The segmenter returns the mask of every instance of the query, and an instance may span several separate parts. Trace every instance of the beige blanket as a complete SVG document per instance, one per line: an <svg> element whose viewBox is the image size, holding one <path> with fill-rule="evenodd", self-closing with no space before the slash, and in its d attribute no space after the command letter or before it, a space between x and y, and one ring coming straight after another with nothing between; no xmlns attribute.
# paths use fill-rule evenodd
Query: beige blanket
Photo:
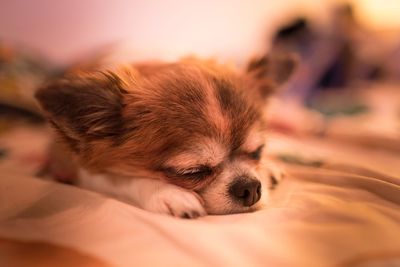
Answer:
<svg viewBox="0 0 400 267"><path fill-rule="evenodd" d="M253 213L224 216L209 216L195 220L185 220L153 214L103 196L71 186L40 180L28 174L40 161L47 135L45 130L38 128L28 130L18 129L0 139L0 144L13 146L8 159L0 160L0 266L307 266L400 266L400 157L392 152L366 149L315 138L301 138L275 134L269 138L269 150L272 155L281 156L296 153L297 160L286 166L289 174L274 193L270 202L264 209Z"/></svg>

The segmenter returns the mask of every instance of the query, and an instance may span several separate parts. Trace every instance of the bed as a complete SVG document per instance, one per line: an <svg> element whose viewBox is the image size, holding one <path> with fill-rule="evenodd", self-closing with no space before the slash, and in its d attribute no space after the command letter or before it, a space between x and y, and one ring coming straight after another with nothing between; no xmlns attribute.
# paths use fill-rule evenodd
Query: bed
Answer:
<svg viewBox="0 0 400 267"><path fill-rule="evenodd" d="M367 148L324 138L274 133L269 138L269 153L285 165L287 176L273 193L270 202L261 210L251 213L223 216L209 216L195 220L184 220L150 213L102 195L72 186L35 178L34 173L45 155L49 132L46 127L18 124L1 134L0 145L7 150L0 161L0 266L114 266L400 266L400 157L392 151Z"/></svg>

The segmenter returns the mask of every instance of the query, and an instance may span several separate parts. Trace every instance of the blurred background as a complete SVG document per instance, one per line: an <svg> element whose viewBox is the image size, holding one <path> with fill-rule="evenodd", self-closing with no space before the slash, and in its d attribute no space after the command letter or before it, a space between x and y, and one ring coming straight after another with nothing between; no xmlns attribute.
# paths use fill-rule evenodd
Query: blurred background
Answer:
<svg viewBox="0 0 400 267"><path fill-rule="evenodd" d="M40 53L55 64L67 64L106 46L117 45L124 49L124 57L130 56L129 60L141 60L151 58L163 58L172 59L183 55L194 54L207 57L212 56L242 62L257 51L268 45L277 29L297 17L305 17L312 23L312 27L326 33L332 30L332 24L337 24L334 9L341 5L350 4L353 8L355 19L361 26L382 38L394 38L400 26L399 10L400 2L395 0L355 0L349 1L327 0L316 1L308 0L286 0L276 1L260 0L240 1L236 0L206 1L183 1L179 0L159 1L153 0L117 1L93 0L81 1L77 0L63 1L40 0L34 1L12 0L0 0L0 37L3 42L26 47Z"/></svg>

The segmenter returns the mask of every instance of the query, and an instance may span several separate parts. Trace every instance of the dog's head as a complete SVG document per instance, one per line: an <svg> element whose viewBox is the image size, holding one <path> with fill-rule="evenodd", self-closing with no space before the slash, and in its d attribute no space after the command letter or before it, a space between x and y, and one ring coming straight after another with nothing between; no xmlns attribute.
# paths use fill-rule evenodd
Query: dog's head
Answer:
<svg viewBox="0 0 400 267"><path fill-rule="evenodd" d="M51 124L53 125L59 136L78 157L80 161L87 169L111 174L121 180L139 177L162 179L187 189L194 190L203 198L207 212L211 214L221 214L247 211L260 199L261 193L260 161L263 154L265 126L262 109L268 95L287 79L293 68L293 61L288 57L270 59L264 57L249 63L246 73L238 73L226 67L214 63L190 59L171 64L145 64L112 71L73 75L55 82L39 90L36 95Z"/></svg>

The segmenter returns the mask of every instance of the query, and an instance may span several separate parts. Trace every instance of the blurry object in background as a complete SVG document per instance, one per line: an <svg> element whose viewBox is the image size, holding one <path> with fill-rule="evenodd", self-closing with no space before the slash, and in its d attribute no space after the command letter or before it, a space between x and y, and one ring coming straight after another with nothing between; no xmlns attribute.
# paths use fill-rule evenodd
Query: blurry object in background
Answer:
<svg viewBox="0 0 400 267"><path fill-rule="evenodd" d="M269 127L275 130L286 134L305 135L311 135L309 134L317 135L323 132L325 124L323 115L319 112L311 109L306 108L303 104L295 99L285 99L273 98L270 102L266 114L267 118Z"/></svg>
<svg viewBox="0 0 400 267"><path fill-rule="evenodd" d="M312 58L314 52L313 52L317 37L311 28L309 22L306 18L298 17L288 24L284 25L278 30L273 38L271 51L269 52L272 54L276 53L289 52L299 55L300 59L300 65L295 76L292 80L287 89L287 94L293 97L302 99L302 96L307 94L307 90L312 82L311 69L312 63L307 62Z"/></svg>
<svg viewBox="0 0 400 267"><path fill-rule="evenodd" d="M318 91L309 99L309 107L306 107L299 102L293 99L277 99L271 102L270 109L268 115L270 127L280 132L297 136L316 135L331 140L383 150L389 150L393 152L400 152L400 91L398 85L379 83L370 83L361 85L344 88L337 90L324 90Z"/></svg>
<svg viewBox="0 0 400 267"><path fill-rule="evenodd" d="M357 52L366 64L371 63L375 64L376 70L370 74L373 80L400 82L400 66L398 63L400 59L400 1L396 0L387 0L383 1L377 0L353 0L354 7L353 17L359 27L362 31L352 31L356 34Z"/></svg>
<svg viewBox="0 0 400 267"><path fill-rule="evenodd" d="M278 30L274 37L274 49L295 52L303 55L304 54L310 53L310 46L312 45L314 32L313 34L308 21L305 18L299 17L289 24L284 26Z"/></svg>
<svg viewBox="0 0 400 267"><path fill-rule="evenodd" d="M26 119L31 122L39 122L43 121L36 101L33 97L35 90L49 80L61 76L67 72L79 72L98 68L105 63L113 47L106 46L95 49L84 57L65 66L57 66L51 63L44 57L27 49L9 46L0 42L0 115L10 123L15 121L12 119Z"/></svg>
<svg viewBox="0 0 400 267"><path fill-rule="evenodd" d="M374 31L357 21L358 14L349 3L332 7L332 15L327 25L319 25L307 17L299 16L276 31L270 53L277 53L282 51L289 51L297 53L300 58L300 65L296 74L280 97L281 104L272 106L270 125L280 131L289 132L293 134L309 134L320 135L365 146L380 147L400 152L400 146L393 145L400 142L400 92L399 86L400 76L400 38L388 40L382 32Z"/></svg>
<svg viewBox="0 0 400 267"><path fill-rule="evenodd" d="M5 110L10 110L11 107L24 110L25 113L30 112L36 113L38 109L33 98L33 94L36 87L40 85L44 81L53 75L55 71L53 66L50 64L43 58L32 53L29 53L21 49L17 49L0 43L0 105L8 106L9 108L2 108L1 113L5 113Z"/></svg>
<svg viewBox="0 0 400 267"><path fill-rule="evenodd" d="M358 81L375 80L380 78L382 70L379 58L376 53L371 52L371 50L382 50L382 45L377 35L365 28L355 20L353 7L349 5L344 5L338 7L333 10L332 25L332 29L330 37L330 41L336 46L336 53L334 53L331 61L327 68L320 78L316 86L318 88L331 88L335 89L348 86ZM375 40L371 45L371 39Z"/></svg>
<svg viewBox="0 0 400 267"><path fill-rule="evenodd" d="M324 113L326 117L324 135L327 137L355 144L400 152L400 91L398 86L394 85L378 83L344 89L339 92L322 91L318 94L314 96L311 102L312 107Z"/></svg>
<svg viewBox="0 0 400 267"><path fill-rule="evenodd" d="M396 47L389 55L384 61L385 63L385 70L387 75L387 79L396 82L400 82L400 63L399 65L400 59L400 37L397 42Z"/></svg>
<svg viewBox="0 0 400 267"><path fill-rule="evenodd" d="M299 17L278 29L273 39L271 54L281 50L299 53L302 63L296 77L290 85L286 93L291 97L295 97L301 101L306 101L316 90L327 89L338 89L350 86L360 81L368 81L389 79L388 74L390 69L395 69L385 62L389 55L395 55L397 50L390 50L380 35L365 28L356 20L352 6L346 4L333 8L330 23L324 26L316 25L309 18Z"/></svg>
<svg viewBox="0 0 400 267"><path fill-rule="evenodd" d="M14 123L18 122L39 123L43 123L44 119L39 113L30 111L25 108L14 107L10 105L0 104L0 132L2 131L3 127L3 123Z"/></svg>
<svg viewBox="0 0 400 267"><path fill-rule="evenodd" d="M50 136L50 131L43 124L37 125L18 123L19 124L14 123L10 127L9 123L0 132L0 168L3 174L7 170L13 173L36 176L38 172L47 161L48 151Z"/></svg>
<svg viewBox="0 0 400 267"><path fill-rule="evenodd" d="M353 40L354 31L358 30L358 26L353 18L352 12L352 7L345 5L334 9L330 32L327 36L332 47L329 63L327 64L320 77L317 78L316 88L340 88L348 85L353 77L354 73L352 73L356 59L356 52Z"/></svg>

